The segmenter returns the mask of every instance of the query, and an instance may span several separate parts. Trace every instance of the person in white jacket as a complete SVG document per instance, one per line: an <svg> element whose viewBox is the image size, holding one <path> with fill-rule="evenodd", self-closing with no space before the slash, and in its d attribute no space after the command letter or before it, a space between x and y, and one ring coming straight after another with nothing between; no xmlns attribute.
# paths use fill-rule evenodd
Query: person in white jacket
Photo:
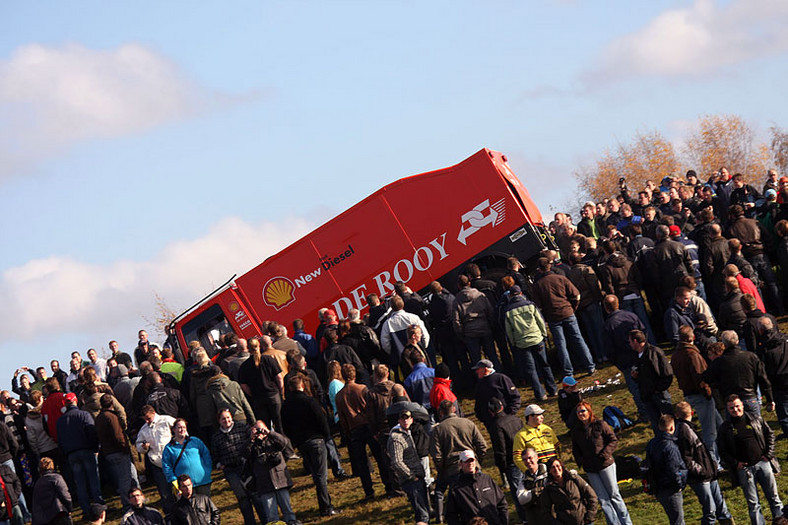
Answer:
<svg viewBox="0 0 788 525"><path fill-rule="evenodd" d="M138 433L135 445L139 453L145 455L146 472L152 476L162 499L165 514L169 515L174 501L171 484L167 481L162 469L162 454L165 447L172 439L171 429L175 422L175 418L165 415L157 414L154 408L146 404L141 411L145 423Z"/></svg>
<svg viewBox="0 0 788 525"><path fill-rule="evenodd" d="M392 314L382 323L381 336L381 345L383 349L390 357L389 365L392 371L396 374L399 369L402 353L407 343L407 328L412 325L417 325L421 328L422 336L421 347L426 350L429 345L430 337L425 325L419 316L409 313L404 310L404 300L399 296L394 296L391 300Z"/></svg>

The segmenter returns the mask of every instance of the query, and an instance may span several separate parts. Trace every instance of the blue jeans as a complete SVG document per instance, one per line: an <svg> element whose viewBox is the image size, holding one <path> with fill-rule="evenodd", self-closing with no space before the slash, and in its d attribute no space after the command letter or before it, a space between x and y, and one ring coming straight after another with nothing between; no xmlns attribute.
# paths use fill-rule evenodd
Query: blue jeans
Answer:
<svg viewBox="0 0 788 525"><path fill-rule="evenodd" d="M332 436L331 438L325 440L325 446L329 465L335 477L342 476L340 475L347 474L341 464L341 458L339 454L335 443Z"/></svg>
<svg viewBox="0 0 788 525"><path fill-rule="evenodd" d="M175 501L173 494L171 483L167 481L165 476L161 467L157 466L151 462L147 454L145 457L146 472L152 477L160 496L162 504L162 509L166 517L170 516L172 512L172 508Z"/></svg>
<svg viewBox="0 0 788 525"><path fill-rule="evenodd" d="M423 479L401 483L401 489L405 492L410 503L415 513L415 522L420 522L429 523L429 507L427 487Z"/></svg>
<svg viewBox="0 0 788 525"><path fill-rule="evenodd" d="M705 290L705 286L700 275L695 276L696 283L696 287L695 291L700 298L707 302L707 296Z"/></svg>
<svg viewBox="0 0 788 525"><path fill-rule="evenodd" d="M718 482L714 480L710 482L694 483L690 484L691 488L696 494L702 507L702 516L701 525L713 525L717 519L730 519L731 516L721 492Z"/></svg>
<svg viewBox="0 0 788 525"><path fill-rule="evenodd" d="M238 506L243 517L244 525L255 525L256 523L253 506L249 494L243 485L241 480L242 466L236 466L230 467L228 466L223 469L224 477L235 496L238 502Z"/></svg>
<svg viewBox="0 0 788 525"><path fill-rule="evenodd" d="M625 299L621 301L621 309L629 311L635 314L641 321L645 327L648 341L653 345L657 345L656 339L653 333L648 316L647 315L643 298L639 297L634 299Z"/></svg>
<svg viewBox="0 0 788 525"><path fill-rule="evenodd" d="M98 465L95 454L90 450L83 449L69 453L67 459L72 471L76 487L80 507L85 515L89 514L91 502L104 503L101 495L98 470Z"/></svg>
<svg viewBox="0 0 788 525"><path fill-rule="evenodd" d="M755 465L738 470L737 474L739 482L747 502L750 519L753 525L765 525L765 519L762 513L756 483L761 485L762 489L771 509L772 515L772 519L782 516L782 503L779 497L776 483L770 463L767 461L761 461Z"/></svg>
<svg viewBox="0 0 788 525"><path fill-rule="evenodd" d="M609 525L633 525L628 510L619 491L617 482L616 471L616 465L614 463L599 472L587 472L588 480L590 484L596 493L603 512Z"/></svg>
<svg viewBox="0 0 788 525"><path fill-rule="evenodd" d="M120 452L109 454L104 456L107 465L116 484L116 488L120 497L123 509L127 509L130 504L128 497L128 493L132 486L138 487L139 485L136 469L128 453Z"/></svg>
<svg viewBox="0 0 788 525"><path fill-rule="evenodd" d="M783 433L784 435L788 435L788 391L774 389L773 393L775 404L775 411Z"/></svg>
<svg viewBox="0 0 788 525"><path fill-rule="evenodd" d="M521 377L528 379L534 391L535 396L537 400L542 400L545 396L545 392L541 385L540 380L544 381L548 394L553 395L557 393L557 389L552 370L548 362L546 354L544 340L537 345L526 348L512 347L514 360Z"/></svg>
<svg viewBox="0 0 788 525"><path fill-rule="evenodd" d="M491 334L483 337L465 337L464 341L470 356L472 366L476 364L481 358L481 351L483 347L486 356L493 364L494 368L501 371L501 364L497 356L493 336Z"/></svg>
<svg viewBox="0 0 788 525"><path fill-rule="evenodd" d="M657 499L663 507L669 519L670 525L685 525L683 509L683 493L680 491L659 491L656 495Z"/></svg>
<svg viewBox="0 0 788 525"><path fill-rule="evenodd" d="M525 510L520 504L516 494L518 486L519 486L523 479L523 472L513 463L507 467L506 476L517 514L520 519L523 523L527 522Z"/></svg>
<svg viewBox="0 0 788 525"><path fill-rule="evenodd" d="M576 312L580 322L587 335L593 355L597 362L601 362L607 360L602 334L604 321L603 317L601 304L598 302L594 302L585 308Z"/></svg>
<svg viewBox="0 0 788 525"><path fill-rule="evenodd" d="M304 463L308 465L312 479L315 485L317 499L320 512L323 513L333 508L328 490L328 477L327 456L324 438L315 438L303 442L299 447L299 451L303 457Z"/></svg>
<svg viewBox="0 0 788 525"><path fill-rule="evenodd" d="M645 404L640 397L640 393L639 386L636 380L632 378L630 369L621 370L623 377L624 375L625 382L633 398L638 410L639 416L642 419L649 419L648 411Z"/></svg>
<svg viewBox="0 0 788 525"><path fill-rule="evenodd" d="M297 519L293 511L290 500L289 490L285 488L272 492L255 494L255 498L259 504L259 508L263 510L265 514L265 523L274 522L279 521L277 505L282 512L282 521L289 523Z"/></svg>
<svg viewBox="0 0 788 525"><path fill-rule="evenodd" d="M744 406L744 410L749 413L756 416L761 417L761 406L759 397L755 397L753 398L741 399Z"/></svg>
<svg viewBox="0 0 788 525"><path fill-rule="evenodd" d="M579 360L580 367L591 373L595 370L595 366L589 350L580 332L576 317L572 315L560 321L548 323L558 352L558 356L565 376L574 376L574 370L567 346L568 342L575 359Z"/></svg>
<svg viewBox="0 0 788 525"><path fill-rule="evenodd" d="M717 447L717 431L722 422L722 418L717 410L713 399L706 399L704 395L700 394L685 395L685 399L692 407L695 411L699 422L701 426L701 434L702 440L716 462L720 465L720 460Z"/></svg>

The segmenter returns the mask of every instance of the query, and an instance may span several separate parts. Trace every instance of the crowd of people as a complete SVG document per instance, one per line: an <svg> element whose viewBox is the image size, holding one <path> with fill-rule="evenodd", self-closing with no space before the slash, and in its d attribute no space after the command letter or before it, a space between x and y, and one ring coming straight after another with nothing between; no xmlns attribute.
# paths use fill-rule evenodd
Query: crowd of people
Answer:
<svg viewBox="0 0 788 525"><path fill-rule="evenodd" d="M702 184L691 170L683 180L669 177L632 195L623 178L616 197L584 205L576 227L569 214L557 213L550 227L558 249L542 252L530 277L514 257L498 280L484 278L481 266L471 262L457 280L455 294L435 280L424 298L399 281L390 297L367 296L368 314L352 309L344 320L325 307L315 334L306 333L303 320L294 320L292 338L285 326L272 320L263 324L263 335L246 340L228 330L211 340L156 346L142 329L131 356L111 340L106 359L94 349L72 353L67 371L54 359L47 368L22 367L13 374L11 391L0 391L0 483L3 489L0 522L70 523L73 504L80 507L83 520L100 524L106 517L106 486L119 495L123 524L219 524L220 512L211 497L213 481L223 477L236 499L245 525L281 521L296 525L302 512L290 502L291 462L300 460L313 481L319 516L331 517L344 512L333 504L328 479L360 478L361 505L380 497L407 497L415 523L509 524L508 489L517 518L523 523L593 524L600 508L608 524L633 523L617 483L616 432L578 389L577 371L593 376L599 367L614 366L620 371L637 408L636 423L649 424L654 434L645 451L646 484L673 524L682 524L685 486L697 495L704 523L734 523L717 480L725 471L743 492L753 525L765 523L757 489L760 484L775 523L787 523L774 477L779 474L774 433L761 417L762 402L776 412L783 437L788 436L788 336L780 332L776 317L783 315L788 279L788 178L769 171L762 193L723 168ZM557 431L544 423L545 403L554 399L567 433L562 451ZM152 482L160 496L156 507L147 506L141 485ZM475 420L465 417L457 394L472 394ZM480 467L490 448L500 483ZM675 404L669 392L675 378L684 400ZM534 402L523 407L520 385L531 389ZM585 476L563 464L570 454ZM338 450L347 446L350 466L347 471ZM373 458L383 491L372 476Z"/></svg>

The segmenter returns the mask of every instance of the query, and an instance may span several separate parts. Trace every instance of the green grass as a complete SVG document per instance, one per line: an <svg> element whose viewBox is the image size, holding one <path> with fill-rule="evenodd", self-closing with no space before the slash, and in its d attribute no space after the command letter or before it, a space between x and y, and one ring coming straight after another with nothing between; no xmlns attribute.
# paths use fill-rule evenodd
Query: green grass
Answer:
<svg viewBox="0 0 788 525"><path fill-rule="evenodd" d="M346 524L413 524L413 514L406 498L381 499L365 504L359 503L364 494L358 477L336 482L329 473L329 490L333 503L343 513L331 519L320 518L312 480L304 472L299 459L289 463L295 484L291 491L292 504L298 518L305 523ZM640 480L636 479L629 483L620 484L621 491L635 525L643 524L656 525L669 523L665 513L654 497L643 493ZM596 413L600 414L604 406L613 404L621 407L627 415L636 417L637 411L622 377L619 384L585 394L584 398L591 403ZM222 511L222 524L233 525L243 523L235 498L218 470L214 475L212 498ZM645 458L645 447L652 434L648 424L640 424L620 432L616 455L635 454ZM561 457L570 468L577 468L571 454L571 444L565 427L559 416L556 398L539 404L546 410L545 420L560 436L562 447ZM728 476L724 475L719 481L729 508L736 521L741 524L749 523L746 503L739 488L732 488ZM685 492L684 505L686 523L699 523L702 511L694 493L689 487ZM588 387L596 380L603 384L619 372L615 367L606 366L590 378L579 378L580 388ZM490 444L486 429L473 418L473 398L467 397L462 399L463 410L479 427ZM490 452L482 461L483 470L499 482L500 478ZM120 521L119 499L113 496L108 504L111 508L107 521ZM784 503L788 503L788 477L777 476L778 490ZM764 411L763 416L778 437L781 433L774 414ZM159 497L154 487L148 485L145 489L149 505L157 506ZM777 459L784 460L788 451L788 440L778 440L777 445ZM530 389L520 388L523 406L536 401ZM684 399L675 380L670 390L674 404ZM767 504L761 493L761 502L767 522L771 517ZM340 449L346 469L350 471L347 448ZM383 489L377 476L373 475L376 492L382 495ZM518 523L509 493L511 523ZM597 523L606 523L600 510Z"/></svg>

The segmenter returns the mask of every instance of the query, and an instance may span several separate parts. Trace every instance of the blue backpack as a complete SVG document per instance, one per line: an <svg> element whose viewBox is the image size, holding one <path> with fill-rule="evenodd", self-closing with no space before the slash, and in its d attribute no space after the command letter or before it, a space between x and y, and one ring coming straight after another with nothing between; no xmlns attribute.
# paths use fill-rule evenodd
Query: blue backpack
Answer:
<svg viewBox="0 0 788 525"><path fill-rule="evenodd" d="M603 420L616 432L634 425L633 421L628 418L619 407L610 405L612 406L606 406L603 410Z"/></svg>

